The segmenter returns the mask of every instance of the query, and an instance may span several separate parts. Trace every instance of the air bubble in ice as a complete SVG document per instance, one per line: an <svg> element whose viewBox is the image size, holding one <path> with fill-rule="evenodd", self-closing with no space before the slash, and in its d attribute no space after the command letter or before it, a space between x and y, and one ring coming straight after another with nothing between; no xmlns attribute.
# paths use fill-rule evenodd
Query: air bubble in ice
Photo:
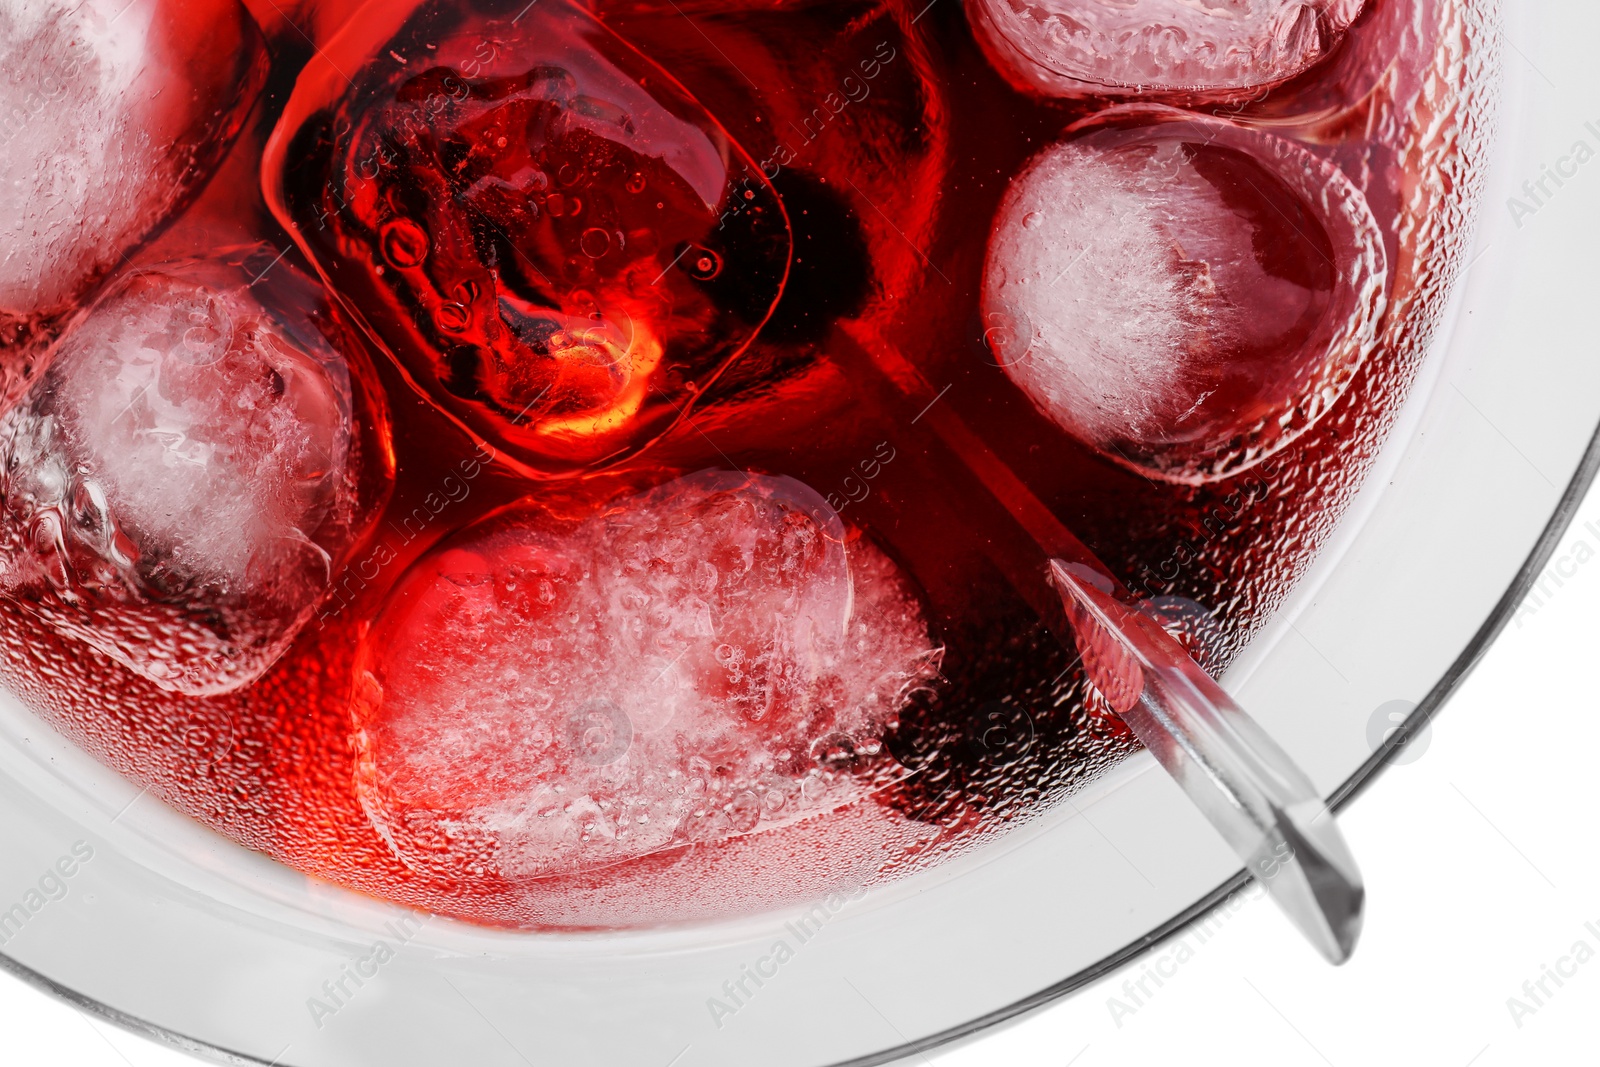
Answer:
<svg viewBox="0 0 1600 1067"><path fill-rule="evenodd" d="M1290 142L1218 121L1176 118L1132 127L1108 124L1044 151L1014 181L993 224L983 287L983 310L997 363L1046 416L1114 461L1166 479L1193 483L1223 476L1260 460L1304 431L1336 400L1372 347L1384 302L1385 256L1376 225L1362 195L1337 169Z"/></svg>
<svg viewBox="0 0 1600 1067"><path fill-rule="evenodd" d="M900 772L879 741L909 690L930 682L939 661L917 602L892 563L864 538L848 546L837 514L814 492L791 479L709 472L613 503L590 520L561 525L527 504L461 533L420 560L400 583L362 648L355 706L359 792L370 817L401 858L417 870L454 879L475 871L515 880L576 871L782 824L849 804Z"/></svg>
<svg viewBox="0 0 1600 1067"><path fill-rule="evenodd" d="M1217 102L1253 93L1297 75L1325 57L1360 12L1363 0L1229 0L1225 3L1200 3L1184 0L967 0L965 7L977 38L995 67L1020 89L1048 96L1127 96L1151 93Z"/></svg>
<svg viewBox="0 0 1600 1067"><path fill-rule="evenodd" d="M793 242L783 205L761 168L677 82L572 0L543 0L519 13L487 0L425 5L391 38L383 20L353 23L331 52L314 59L263 159L269 203L431 401L529 473L563 473L616 460L665 432L697 397L687 382L707 383L750 344L783 292ZM289 150L316 134L329 144L309 162ZM356 74L324 83L337 65Z"/></svg>
<svg viewBox="0 0 1600 1067"><path fill-rule="evenodd" d="M0 424L0 589L64 635L77 638L163 688L194 694L222 693L254 680L280 655L317 606L357 525L350 375L345 361L309 318L323 313L321 290L280 262L270 282L252 291L247 267L188 260L133 273L118 283L62 341L51 367Z"/></svg>

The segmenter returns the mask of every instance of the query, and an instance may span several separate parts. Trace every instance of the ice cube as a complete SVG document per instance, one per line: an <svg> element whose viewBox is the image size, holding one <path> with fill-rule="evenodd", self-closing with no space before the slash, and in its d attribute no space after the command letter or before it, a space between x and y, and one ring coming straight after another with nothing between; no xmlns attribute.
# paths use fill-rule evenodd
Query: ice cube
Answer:
<svg viewBox="0 0 1600 1067"><path fill-rule="evenodd" d="M141 0L0 0L0 349L48 339L76 303L195 191L218 161L241 124L265 75L265 53L253 20L235 0Z"/></svg>
<svg viewBox="0 0 1600 1067"><path fill-rule="evenodd" d="M1301 73L1327 55L1362 8L1364 0L1228 0L1224 4L1188 0L967 0L965 7L976 36L992 63L1008 80L1022 90L1057 97L1159 94L1213 102L1251 95Z"/></svg>
<svg viewBox="0 0 1600 1067"><path fill-rule="evenodd" d="M355 705L359 793L376 826L406 864L436 877L522 880L604 866L666 849L780 826L848 804L903 773L881 744L907 693L933 679L939 662L918 603L893 564L864 538L850 543L836 513L812 490L788 478L707 471L613 503L586 521L562 524L529 503L469 529L424 556L400 582L362 647Z"/></svg>
<svg viewBox="0 0 1600 1067"><path fill-rule="evenodd" d="M306 68L263 160L269 203L343 295L351 299L428 399L531 474L562 473L617 459L658 437L750 342L771 313L788 275L791 239L783 206L757 164L672 78L573 2L547 0L518 12L490 0L461 3L427 0L402 25L355 22Z"/></svg>
<svg viewBox="0 0 1600 1067"><path fill-rule="evenodd" d="M1340 171L1292 142L1222 122L1142 107L1114 110L1080 136L1047 149L1029 163L1005 195L991 235L981 299L1004 371L1050 419L1114 461L1164 479L1197 484L1241 470L1293 441L1337 399L1372 348L1385 300L1386 260L1381 237L1363 196Z"/></svg>
<svg viewBox="0 0 1600 1067"><path fill-rule="evenodd" d="M885 0L698 0L594 0L597 16L680 80L758 161L784 200L794 233L795 253L782 299L760 342L817 341L837 319L859 318L887 324L899 303L894 296L920 288L931 269L921 250L935 246L951 140L951 118L940 66L920 32L933 24ZM734 373L753 377L746 358Z"/></svg>
<svg viewBox="0 0 1600 1067"><path fill-rule="evenodd" d="M125 275L61 341L51 365L17 407L0 420L0 589L62 634L78 639L165 689L206 696L238 688L264 673L305 624L329 585L333 569L365 523L357 466L364 458L352 428L356 405L349 367L322 331L330 321L322 290L282 262L252 288L249 275L273 255L269 250L231 262L189 260Z"/></svg>

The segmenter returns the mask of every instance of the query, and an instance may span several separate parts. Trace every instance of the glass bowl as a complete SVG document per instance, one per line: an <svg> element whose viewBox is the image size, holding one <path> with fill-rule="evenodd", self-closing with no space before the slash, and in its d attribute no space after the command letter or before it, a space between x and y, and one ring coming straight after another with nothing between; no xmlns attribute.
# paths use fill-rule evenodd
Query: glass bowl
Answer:
<svg viewBox="0 0 1600 1067"><path fill-rule="evenodd" d="M306 1066L467 1062L493 1067L547 1060L689 1066L757 1061L775 1067L881 1063L960 1038L1063 996L1178 931L1245 881L1231 852L1146 754L1135 755L1031 820L918 876L771 914L634 932L512 934L404 911L296 872L217 835L147 797L6 697L0 709L0 881L24 908L0 898L0 965L91 1013L219 1062ZM1569 177L1531 213L1512 204L1547 163L1571 169L1575 142L1600 145L1582 105L1600 90L1587 45L1600 34L1600 10L1568 1L1507 9L1500 126L1474 246L1426 365L1384 449L1313 566L1223 679L1335 803L1347 803L1399 748L1408 731L1387 734L1400 707L1413 731L1435 713L1520 604L1600 462L1600 364L1589 357L1600 199Z"/></svg>

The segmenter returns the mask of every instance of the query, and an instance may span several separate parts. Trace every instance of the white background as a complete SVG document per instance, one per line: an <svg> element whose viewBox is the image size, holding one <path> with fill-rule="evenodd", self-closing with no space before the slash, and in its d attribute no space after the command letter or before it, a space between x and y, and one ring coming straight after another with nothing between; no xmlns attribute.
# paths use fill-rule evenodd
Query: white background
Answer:
<svg viewBox="0 0 1600 1067"><path fill-rule="evenodd" d="M1596 851L1595 816L1600 804L1600 717L1595 674L1600 665L1600 494L1591 492L1551 563L1540 604L1530 600L1415 749L1422 755L1387 771L1343 815L1344 829L1364 869L1369 893L1366 933L1353 961L1339 970L1326 966L1262 897L1251 892L1212 922L1213 936L1177 939L1066 1001L966 1045L915 1061L943 1067L1053 1067L1159 1063L1467 1067L1600 1062L1595 1021L1600 1004L1600 859ZM0 974L0 1063L76 1067L185 1067L195 1060L120 1031ZM1575 973L1559 986L1547 978L1538 1004L1522 988L1558 965ZM1569 958L1580 940L1598 955L1582 965ZM1507 1001L1514 997L1533 1010L1514 1014ZM1169 978L1144 977L1156 964Z"/></svg>

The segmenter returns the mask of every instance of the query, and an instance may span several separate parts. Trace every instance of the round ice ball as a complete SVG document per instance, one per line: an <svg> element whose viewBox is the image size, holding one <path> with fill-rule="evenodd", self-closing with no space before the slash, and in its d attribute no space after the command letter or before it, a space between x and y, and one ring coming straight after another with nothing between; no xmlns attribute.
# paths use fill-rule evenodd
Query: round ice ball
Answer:
<svg viewBox="0 0 1600 1067"><path fill-rule="evenodd" d="M1372 347L1384 303L1386 264L1381 238L1363 196L1339 170L1296 145L1271 135L1163 109L1115 110L1076 137L1045 150L1016 178L1003 200L990 239L981 300L991 343L1006 374L1057 425L1112 460L1166 480L1199 484L1241 470L1280 449L1315 422L1344 389Z"/></svg>
<svg viewBox="0 0 1600 1067"><path fill-rule="evenodd" d="M339 563L374 519L373 501L363 487L377 462L359 424L372 411L350 365L356 346L330 313L327 292L263 245L147 267L123 276L59 343L52 363L18 405L0 418L0 596L11 598L59 633L84 643L163 689L199 696L232 692L260 678L289 646L328 594Z"/></svg>
<svg viewBox="0 0 1600 1067"><path fill-rule="evenodd" d="M1325 57L1362 9L1363 0L1229 0L1223 3L1195 3L1191 0L967 0L966 9L976 36L993 65L1013 84L1025 91L1054 97L1158 95L1216 102L1242 97L1292 78Z"/></svg>
<svg viewBox="0 0 1600 1067"><path fill-rule="evenodd" d="M266 74L267 62L259 30L238 0L164 0L132 6L124 0L8 0L0 5L0 228L0 348L46 346L97 283L125 263L132 249L168 220L208 178L240 128ZM16 362L5 387L27 387Z"/></svg>
<svg viewBox="0 0 1600 1067"><path fill-rule="evenodd" d="M669 850L775 829L856 803L905 773L881 741L911 690L931 683L940 661L918 601L893 562L864 538L853 541L822 497L794 479L722 471L697 474L618 501L583 521L557 520L530 501L471 526L424 555L402 579L362 645L353 707L359 796L374 824L402 861L419 873L452 880L519 882L594 870Z"/></svg>

